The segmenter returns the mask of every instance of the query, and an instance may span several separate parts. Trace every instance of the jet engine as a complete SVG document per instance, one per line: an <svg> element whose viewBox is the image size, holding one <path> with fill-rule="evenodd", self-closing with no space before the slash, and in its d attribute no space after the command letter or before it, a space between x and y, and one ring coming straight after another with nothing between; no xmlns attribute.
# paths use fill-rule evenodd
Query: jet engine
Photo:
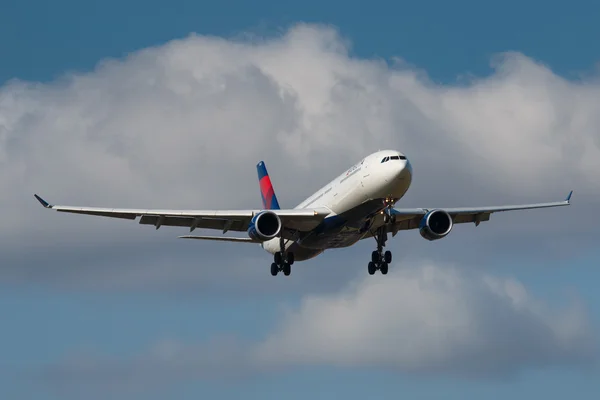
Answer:
<svg viewBox="0 0 600 400"><path fill-rule="evenodd" d="M450 233L453 226L452 218L446 211L440 210L431 210L422 219L419 224L419 230L422 237L430 241L437 240L443 238Z"/></svg>
<svg viewBox="0 0 600 400"><path fill-rule="evenodd" d="M250 238L263 242L275 238L280 233L282 225L279 216L275 213L271 211L264 211L255 215L250 222L247 232Z"/></svg>

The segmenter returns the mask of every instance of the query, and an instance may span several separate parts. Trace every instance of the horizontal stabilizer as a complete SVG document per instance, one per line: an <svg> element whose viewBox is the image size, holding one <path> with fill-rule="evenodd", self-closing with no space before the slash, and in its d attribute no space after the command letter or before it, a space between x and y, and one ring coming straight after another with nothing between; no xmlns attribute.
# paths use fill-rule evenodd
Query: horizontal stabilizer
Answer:
<svg viewBox="0 0 600 400"><path fill-rule="evenodd" d="M206 240L217 241L239 242L252 243L261 243L257 241L250 238L229 237L221 236L200 236L188 235L184 235L177 238L190 239Z"/></svg>

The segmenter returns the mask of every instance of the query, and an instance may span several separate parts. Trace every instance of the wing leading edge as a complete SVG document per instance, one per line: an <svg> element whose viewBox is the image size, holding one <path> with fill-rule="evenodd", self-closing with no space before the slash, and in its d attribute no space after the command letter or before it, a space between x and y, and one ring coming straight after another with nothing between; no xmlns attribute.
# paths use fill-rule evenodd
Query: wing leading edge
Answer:
<svg viewBox="0 0 600 400"><path fill-rule="evenodd" d="M172 226L189 227L191 232L198 228L220 230L224 233L228 231L246 231L250 222L254 216L264 210L195 210L141 209L84 207L52 205L36 194L35 198L46 208L62 212L135 220L139 216L139 224L154 225L157 230L162 226ZM318 226L331 211L325 208L308 209L268 210L277 214L281 220L284 229L292 231L308 231Z"/></svg>

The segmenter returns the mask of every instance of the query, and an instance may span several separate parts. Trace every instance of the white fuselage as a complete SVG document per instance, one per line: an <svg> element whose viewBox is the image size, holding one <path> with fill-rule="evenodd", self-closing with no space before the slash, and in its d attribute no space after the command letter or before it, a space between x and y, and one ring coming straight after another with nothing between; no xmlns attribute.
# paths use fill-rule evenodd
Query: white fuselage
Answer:
<svg viewBox="0 0 600 400"><path fill-rule="evenodd" d="M298 205L296 208L311 208L324 207L331 211L329 217L347 213L367 202L380 199L389 199L393 204L404 196L410 186L412 178L412 168L410 163L402 153L392 150L384 150L371 154L334 179ZM264 249L273 254L280 251L280 239L272 239L261 244ZM295 244L293 241L286 241L286 249ZM312 256L319 254L323 249L319 251L312 251ZM380 209L384 208L383 201ZM354 242L360 239L358 236ZM388 157L387 161L381 162Z"/></svg>

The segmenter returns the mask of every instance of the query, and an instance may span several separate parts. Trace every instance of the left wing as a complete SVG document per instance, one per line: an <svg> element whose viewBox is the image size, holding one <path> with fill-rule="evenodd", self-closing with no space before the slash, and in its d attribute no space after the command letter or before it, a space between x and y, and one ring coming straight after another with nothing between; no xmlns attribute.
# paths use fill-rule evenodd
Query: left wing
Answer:
<svg viewBox="0 0 600 400"><path fill-rule="evenodd" d="M35 198L46 208L53 209L60 212L64 212L134 220L140 216L139 224L154 225L157 230L162 226L171 226L190 227L190 232L198 228L221 230L224 233L228 231L246 231L253 217L264 210L179 210L102 208L94 207L83 207L52 205L36 194ZM301 232L310 231L320 224L331 211L325 208L312 208L310 209L286 209L268 210L278 215L281 221L284 239L291 238L295 232Z"/></svg>
<svg viewBox="0 0 600 400"><path fill-rule="evenodd" d="M489 221L491 213L510 211L556 207L569 205L573 192L572 190L564 201L532 204L484 207L464 208L440 208L440 210L446 211L452 218L453 224L468 223L473 223L477 226L482 222ZM392 232L394 235L400 230L417 229L421 220L429 211L435 210L433 208L429 209L423 208L415 208L413 209L393 209L392 212L395 216L397 222L388 228L388 232ZM374 226L383 225L383 218L380 217Z"/></svg>

